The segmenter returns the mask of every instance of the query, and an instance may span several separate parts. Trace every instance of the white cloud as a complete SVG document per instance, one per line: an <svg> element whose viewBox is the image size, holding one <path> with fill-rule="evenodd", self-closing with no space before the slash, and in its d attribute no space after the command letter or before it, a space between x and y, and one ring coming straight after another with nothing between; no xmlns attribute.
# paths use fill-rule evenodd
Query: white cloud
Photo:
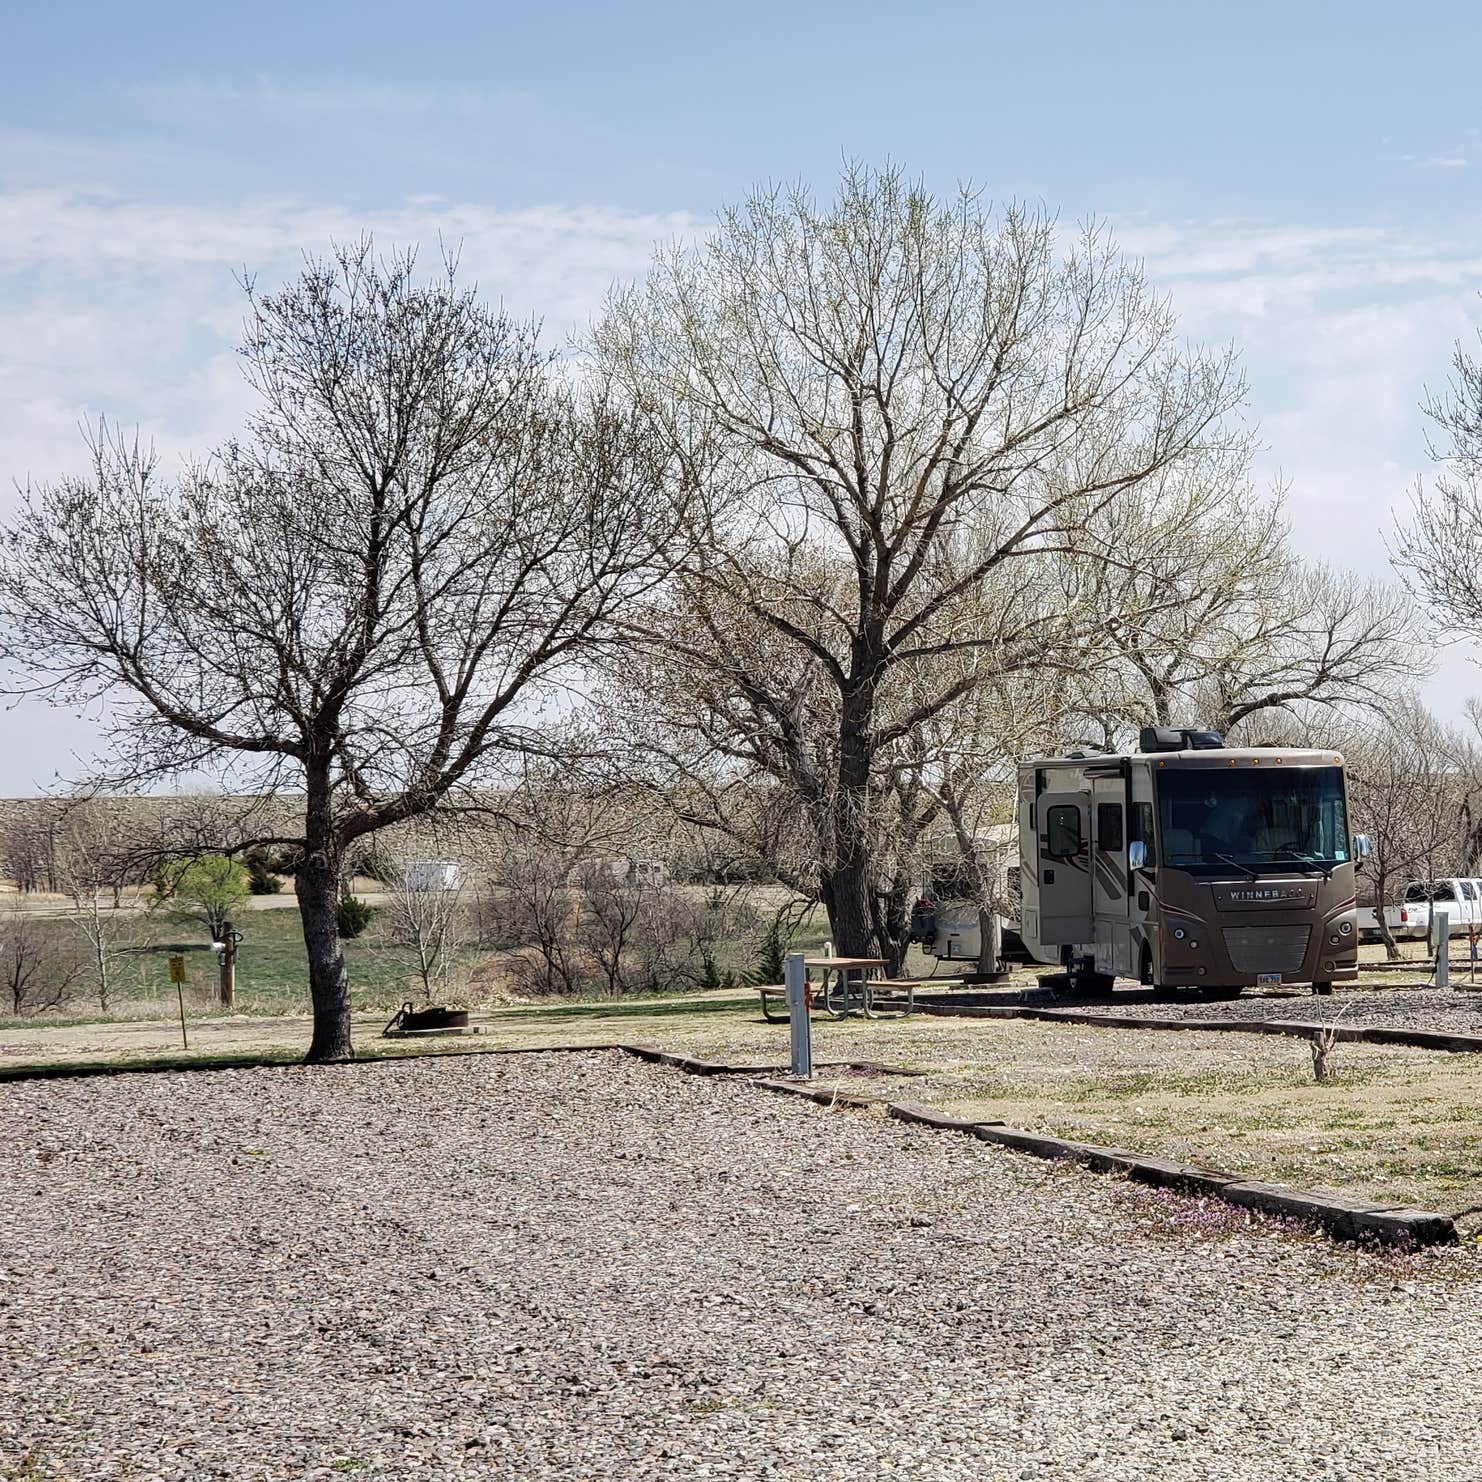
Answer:
<svg viewBox="0 0 1482 1482"><path fill-rule="evenodd" d="M684 213L648 214L598 207L537 207L511 211L423 200L368 213L288 201L254 203L232 212L58 190L23 190L0 194L0 440L7 473L53 474L77 454L77 423L101 412L146 425L166 448L179 449L217 440L238 422L245 403L232 352L242 323L242 293L234 278L249 270L267 284L294 271L304 253L371 231L385 244L418 242L435 253L439 239L460 249L461 276L518 315L544 315L548 342L557 345L598 310L610 286L643 270L657 240L695 233L699 224Z"/></svg>
<svg viewBox="0 0 1482 1482"><path fill-rule="evenodd" d="M91 191L36 187L0 191L0 475L51 477L79 461L78 423L102 413L143 425L168 455L209 446L238 426L247 401L233 352L243 305L233 274L248 268L268 284L293 272L302 254L371 230L384 242L461 243L463 275L516 314L544 314L549 342L556 345L598 309L611 283L641 273L657 240L702 233L707 223L685 212L645 213L600 206L500 208L419 198L367 212L291 199L256 201L228 210ZM1444 379L1451 343L1476 321L1482 264L1475 233L1231 221L1169 222L1133 219L1117 224L1123 248L1144 257L1153 282L1170 294L1191 337L1241 343L1265 442L1264 473L1289 480L1295 533L1307 552L1376 572L1386 570L1381 533L1426 465L1419 403L1424 382ZM24 757L0 755L0 791L30 786Z"/></svg>

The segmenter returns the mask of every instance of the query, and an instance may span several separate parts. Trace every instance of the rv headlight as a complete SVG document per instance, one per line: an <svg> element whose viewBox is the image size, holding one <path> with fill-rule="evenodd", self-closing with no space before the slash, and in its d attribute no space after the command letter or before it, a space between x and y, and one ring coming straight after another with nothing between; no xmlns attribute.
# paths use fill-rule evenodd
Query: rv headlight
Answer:
<svg viewBox="0 0 1482 1482"><path fill-rule="evenodd" d="M1185 938L1186 932L1181 928L1175 928L1173 934L1174 938L1181 941Z"/></svg>
<svg viewBox="0 0 1482 1482"><path fill-rule="evenodd" d="M1346 918L1339 923L1338 929L1341 935L1346 936L1351 935L1353 929L1353 922Z"/></svg>
<svg viewBox="0 0 1482 1482"><path fill-rule="evenodd" d="M1194 939L1189 942L1190 949L1198 949L1199 945L1198 939Z"/></svg>

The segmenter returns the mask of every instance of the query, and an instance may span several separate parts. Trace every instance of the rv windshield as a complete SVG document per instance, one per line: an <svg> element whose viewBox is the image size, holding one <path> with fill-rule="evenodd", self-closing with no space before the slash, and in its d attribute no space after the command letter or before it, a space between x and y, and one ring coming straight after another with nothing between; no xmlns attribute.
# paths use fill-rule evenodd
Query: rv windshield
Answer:
<svg viewBox="0 0 1482 1482"><path fill-rule="evenodd" d="M1163 863L1176 868L1241 866L1252 868L1309 864L1327 868L1350 858L1342 776L1340 767L1257 768L1243 765L1235 768L1160 768L1156 772Z"/></svg>

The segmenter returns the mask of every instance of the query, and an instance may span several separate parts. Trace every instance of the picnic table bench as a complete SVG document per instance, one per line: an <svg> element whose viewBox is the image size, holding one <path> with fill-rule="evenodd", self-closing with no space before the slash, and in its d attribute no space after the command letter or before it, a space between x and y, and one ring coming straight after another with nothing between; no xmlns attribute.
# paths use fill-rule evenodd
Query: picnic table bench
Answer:
<svg viewBox="0 0 1482 1482"><path fill-rule="evenodd" d="M881 1009L904 1015L914 1012L914 995L920 980L862 979L856 984L834 989L833 993L808 984L809 1011L817 1013L821 1010L836 1018L852 1013L862 1013L871 1016ZM789 1022L786 986L781 983L757 986L762 1014L766 1022L779 1024Z"/></svg>

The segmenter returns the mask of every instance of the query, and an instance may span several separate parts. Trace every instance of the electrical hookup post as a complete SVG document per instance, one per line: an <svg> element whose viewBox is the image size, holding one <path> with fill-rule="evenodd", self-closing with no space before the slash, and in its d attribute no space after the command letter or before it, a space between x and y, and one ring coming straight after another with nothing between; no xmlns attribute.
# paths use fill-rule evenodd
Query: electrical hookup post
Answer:
<svg viewBox="0 0 1482 1482"><path fill-rule="evenodd" d="M1449 987L1449 957L1450 913L1445 910L1433 910L1433 918L1436 928L1436 958L1435 981L1437 987Z"/></svg>
<svg viewBox="0 0 1482 1482"><path fill-rule="evenodd" d="M809 1011L805 960L802 953L794 952L787 955L785 967L785 983L789 1013L791 1056L790 1074L796 1078L811 1079L813 1071L812 1061L811 1022Z"/></svg>

